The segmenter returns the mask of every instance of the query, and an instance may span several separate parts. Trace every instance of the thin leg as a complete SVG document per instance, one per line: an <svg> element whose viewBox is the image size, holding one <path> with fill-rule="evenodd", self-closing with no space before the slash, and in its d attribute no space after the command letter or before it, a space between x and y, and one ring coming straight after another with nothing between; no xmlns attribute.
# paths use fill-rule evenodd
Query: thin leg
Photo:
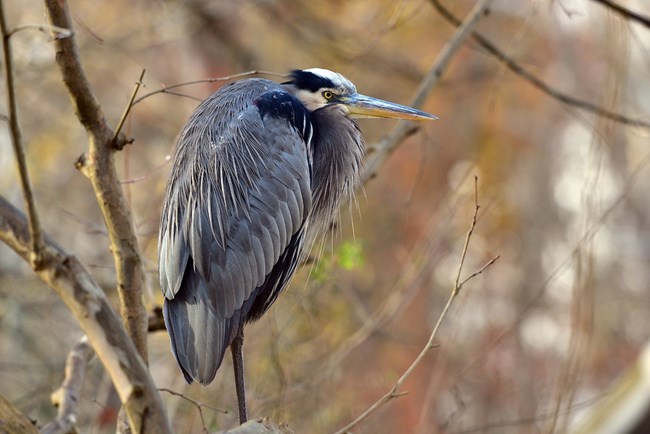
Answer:
<svg viewBox="0 0 650 434"><path fill-rule="evenodd" d="M248 419L245 392L244 364L243 355L243 342L244 338L243 331L243 321L239 328L238 332L230 347L232 353L237 397L238 401L239 417L240 424L245 423Z"/></svg>

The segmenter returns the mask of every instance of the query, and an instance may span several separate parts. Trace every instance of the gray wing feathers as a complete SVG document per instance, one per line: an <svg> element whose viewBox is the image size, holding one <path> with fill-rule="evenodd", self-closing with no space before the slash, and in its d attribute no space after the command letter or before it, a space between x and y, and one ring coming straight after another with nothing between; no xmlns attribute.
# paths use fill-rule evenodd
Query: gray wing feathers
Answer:
<svg viewBox="0 0 650 434"><path fill-rule="evenodd" d="M212 309L201 300L207 296L205 287L195 272L189 271L190 278L187 278L186 283L194 288L195 294L189 297L184 296L188 291L177 294L182 298L173 302L165 300L163 311L166 326L173 344L172 351L179 364L186 379L190 383L195 379L204 384L211 382L215 375L228 345L225 341L230 334L231 325L229 321L218 321ZM203 353L196 350L201 348L206 352L210 349L218 352L212 357L203 357ZM212 327L205 328L205 324L211 324Z"/></svg>
<svg viewBox="0 0 650 434"><path fill-rule="evenodd" d="M206 384L212 380L227 348L233 339L245 306L253 291L263 283L297 231L302 227L311 207L310 169L306 146L298 132L285 120L271 117L262 118L252 101L268 89L279 86L265 80L253 80L256 84L246 102L237 100L228 107L228 92L239 94L236 83L212 96L199 107L196 113L220 113L210 125L196 125L192 117L181 135L175 159L186 159L188 164L183 173L175 163L164 205L159 241L159 260L161 287L166 298L164 310L166 324L172 340L173 351L188 381L195 379Z"/></svg>
<svg viewBox="0 0 650 434"><path fill-rule="evenodd" d="M184 241L180 236L177 222L178 218L168 213L166 209L177 210L176 200L170 200L165 202L159 242L159 251L166 253L159 256L159 263L161 287L166 298L172 298L178 291L181 285L183 275L189 256L189 252Z"/></svg>

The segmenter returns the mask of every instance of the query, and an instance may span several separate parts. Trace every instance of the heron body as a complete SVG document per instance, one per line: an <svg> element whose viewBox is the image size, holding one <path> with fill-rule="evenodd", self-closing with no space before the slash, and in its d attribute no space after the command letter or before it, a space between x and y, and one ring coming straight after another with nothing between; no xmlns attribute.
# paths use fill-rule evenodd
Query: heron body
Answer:
<svg viewBox="0 0 650 434"><path fill-rule="evenodd" d="M362 135L351 116L429 119L433 116L414 109L358 95L353 84L341 75L326 69L294 70L288 82L281 84L262 79L240 80L224 86L199 105L186 124L180 136L164 200L159 238L159 261L160 283L165 297L163 312L174 355L186 380L207 384L213 380L229 345L233 350L236 371L241 420L246 420L241 351L243 324L262 317L286 286L318 235L328 228L341 205L352 196L357 186L363 153Z"/></svg>

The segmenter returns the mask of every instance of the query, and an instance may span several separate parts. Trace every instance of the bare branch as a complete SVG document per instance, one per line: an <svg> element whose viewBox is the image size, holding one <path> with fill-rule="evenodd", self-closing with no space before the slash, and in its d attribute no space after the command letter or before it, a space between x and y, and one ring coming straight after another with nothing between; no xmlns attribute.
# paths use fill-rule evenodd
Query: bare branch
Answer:
<svg viewBox="0 0 650 434"><path fill-rule="evenodd" d="M460 291L462 285L482 272L497 261L499 256L495 257L477 271L473 273L466 279L461 282L460 278L464 264L469 244L476 225L478 211L480 207L478 203L478 181L475 176L475 206L471 224L466 236L463 248L456 278L450 295L431 333L427 342L420 352L410 365L392 387L391 390L381 397L373 404L354 420L344 427L334 433L337 434L345 434L357 426L390 401L406 394L408 392L402 392L398 390L418 366L430 350L436 347L434 341L440 327L450 308Z"/></svg>
<svg viewBox="0 0 650 434"><path fill-rule="evenodd" d="M126 141L123 135L114 133L109 126L95 97L82 67L75 37L55 40L56 58L79 120L89 134L89 152L77 161L76 166L90 181L93 187L107 227L116 266L117 288L120 299L121 314L128 332L146 363L147 357L147 314L142 300L146 281L144 267L140 253L130 210L116 172L114 161L114 151L123 147ZM72 29L72 20L65 0L45 0L51 23L57 27Z"/></svg>
<svg viewBox="0 0 650 434"><path fill-rule="evenodd" d="M133 102L137 94L140 87L143 83L142 82L145 73L145 69L143 69L138 80L135 85L133 91L129 100L115 130L112 140L113 143L117 143L118 137L131 109L133 106ZM124 144L130 143L129 141Z"/></svg>
<svg viewBox="0 0 650 434"><path fill-rule="evenodd" d="M28 171L24 149L21 129L19 124L13 73L13 59L10 38L11 34L7 27L3 2L0 0L0 28L2 35L3 59L8 112L7 116L10 129L10 134L17 164L23 196L28 215L31 251L29 261L33 268L38 268L41 261L42 235L38 214L36 208L33 190Z"/></svg>
<svg viewBox="0 0 650 434"><path fill-rule="evenodd" d="M181 393L172 390L167 388L160 388L157 390L168 393L172 395L177 396L189 402L194 405L197 409L202 424L202 428L203 432L207 434L208 431L203 413L203 408L207 408L217 412L227 414L231 413L227 410L221 409L201 403Z"/></svg>
<svg viewBox="0 0 650 434"><path fill-rule="evenodd" d="M454 285L454 292L457 293L460 291L461 287L460 279L466 256L470 240L476 225L477 218L480 207L478 203L478 178L475 174L474 179L474 184L475 206L473 215L471 225L466 235L465 241L461 255L460 263L458 269L457 274Z"/></svg>
<svg viewBox="0 0 650 434"><path fill-rule="evenodd" d="M467 233L461 256L461 261L458 270L457 276L455 282L454 289L458 294L464 285L464 284L482 273L499 259L500 255L495 256L479 269L474 272L464 279L465 280L460 281L462 269L463 269L469 243L475 227L480 207L478 203L478 178L475 174L474 179L475 207L472 219L472 223Z"/></svg>
<svg viewBox="0 0 650 434"><path fill-rule="evenodd" d="M623 18L632 20L637 22L646 27L650 29L650 18L635 12L620 5L610 0L590 0L603 5L617 13L623 17Z"/></svg>
<svg viewBox="0 0 650 434"><path fill-rule="evenodd" d="M471 274L460 283L459 288L459 289L462 288L465 283L481 274L487 269L491 266L499 259L500 259L500 255L496 255L486 263L479 269L474 272Z"/></svg>
<svg viewBox="0 0 650 434"><path fill-rule="evenodd" d="M39 434L39 431L36 427L35 423L13 406L12 403L7 400L0 394L0 428L3 434Z"/></svg>
<svg viewBox="0 0 650 434"><path fill-rule="evenodd" d="M133 431L139 433L171 433L158 392L146 367L103 291L95 282L92 277L78 260L61 249L52 239L45 235L42 253L42 266L35 272L45 283L55 290L73 314L108 373L119 395ZM0 239L25 260L29 260L30 252L28 226L24 215L0 196Z"/></svg>
<svg viewBox="0 0 650 434"><path fill-rule="evenodd" d="M555 99L565 104L573 106L590 112L598 116L610 119L626 125L646 128L650 128L650 121L632 118L619 113L608 110L590 102L584 101L562 92L548 85L536 76L529 72L489 41L477 32L473 31L471 35L474 40L485 50L504 64L508 69L526 80L536 88ZM429 0L439 13L449 22L456 26L460 26L460 20L456 17L437 0Z"/></svg>
<svg viewBox="0 0 650 434"><path fill-rule="evenodd" d="M148 178L152 174L157 171L163 168L171 162L172 158L170 154L167 154L164 159L163 163L156 166L147 172L143 175L133 178L121 180L121 184L130 184L140 182Z"/></svg>
<svg viewBox="0 0 650 434"><path fill-rule="evenodd" d="M73 34L70 29L53 26L45 24L26 24L15 28L9 32L9 36L12 36L22 31L29 30L35 30L39 31L48 35L53 35L51 39L59 39L71 37Z"/></svg>
<svg viewBox="0 0 650 434"><path fill-rule="evenodd" d="M413 107L420 108L433 88L437 83L462 44L488 8L492 0L479 0L453 36L448 42L435 60L429 72L421 82L410 104ZM392 152L408 137L418 130L420 124L410 121L401 121L392 132L378 143L369 148L361 179L363 185L376 175L380 167Z"/></svg>
<svg viewBox="0 0 650 434"><path fill-rule="evenodd" d="M228 81L240 78L259 75L266 75L278 77L286 77L286 74L282 74L270 71L252 70L228 76L204 79L185 82L163 87L157 90L148 93L134 100L131 105L133 106L154 95L164 93L172 94L181 96L185 96L187 95L178 94L170 91L177 88L204 83L211 83L223 81Z"/></svg>
<svg viewBox="0 0 650 434"><path fill-rule="evenodd" d="M66 434L72 432L76 432L76 427L81 391L83 385L86 366L94 354L86 336L83 336L71 351L66 360L64 380L60 388L55 391L51 397L52 403L58 407L57 418L41 429L41 434Z"/></svg>

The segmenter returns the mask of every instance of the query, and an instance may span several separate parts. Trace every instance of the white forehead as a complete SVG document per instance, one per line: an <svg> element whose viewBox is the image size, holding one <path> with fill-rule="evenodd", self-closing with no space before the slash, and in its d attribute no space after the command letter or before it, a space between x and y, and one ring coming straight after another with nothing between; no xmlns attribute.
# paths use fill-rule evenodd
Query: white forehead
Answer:
<svg viewBox="0 0 650 434"><path fill-rule="evenodd" d="M351 91L356 92L356 88L354 84L349 80L342 75L338 73L326 69L320 68L311 68L305 70L321 77L328 79L333 83L335 88L344 88Z"/></svg>

